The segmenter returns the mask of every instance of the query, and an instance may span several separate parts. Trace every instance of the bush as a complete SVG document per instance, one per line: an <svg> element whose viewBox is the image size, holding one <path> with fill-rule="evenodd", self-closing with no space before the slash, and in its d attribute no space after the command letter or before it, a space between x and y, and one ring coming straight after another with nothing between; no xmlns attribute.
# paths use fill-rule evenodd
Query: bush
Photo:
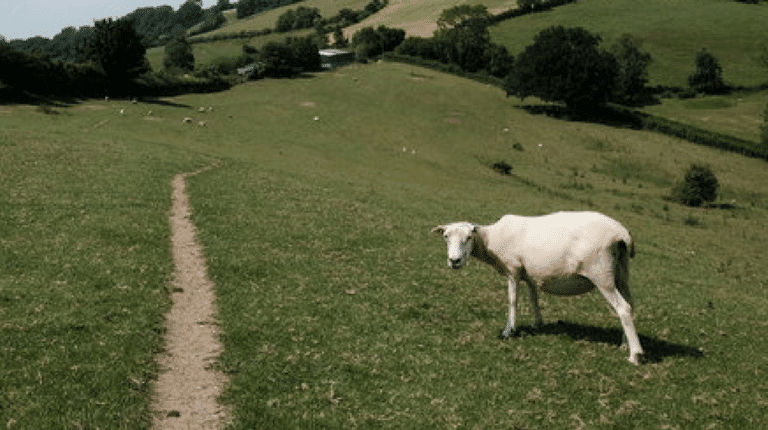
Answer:
<svg viewBox="0 0 768 430"><path fill-rule="evenodd" d="M673 190L672 198L676 201L689 206L698 207L705 203L713 202L717 198L719 187L719 182L709 166L703 164L693 163L686 173L683 181L678 184Z"/></svg>

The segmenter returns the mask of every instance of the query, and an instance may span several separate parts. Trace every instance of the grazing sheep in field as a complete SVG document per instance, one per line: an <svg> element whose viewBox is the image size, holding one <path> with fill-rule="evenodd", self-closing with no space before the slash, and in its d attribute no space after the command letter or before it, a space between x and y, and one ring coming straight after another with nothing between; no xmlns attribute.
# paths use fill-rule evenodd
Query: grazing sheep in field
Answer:
<svg viewBox="0 0 768 430"><path fill-rule="evenodd" d="M583 294L597 287L618 314L629 346L629 361L637 365L639 355L643 353L632 319L633 302L629 288L629 272L630 258L634 256L634 245L630 232L616 220L596 212L559 212L539 217L506 215L494 224L485 226L462 222L438 226L431 231L443 236L447 242L448 266L453 269L459 269L466 265L471 256L494 267L502 275L508 277L509 312L507 324L500 335L508 339L516 329L515 323L518 285L523 281L527 284L533 315L533 327L541 326L541 317L538 303L537 288L550 294L565 296Z"/></svg>
<svg viewBox="0 0 768 430"><path fill-rule="evenodd" d="M184 118L182 122L185 123L191 123L193 121L192 118L187 117L185 118Z"/></svg>
<svg viewBox="0 0 768 430"><path fill-rule="evenodd" d="M206 127L207 123L204 121L200 121L198 125L201 127Z"/></svg>

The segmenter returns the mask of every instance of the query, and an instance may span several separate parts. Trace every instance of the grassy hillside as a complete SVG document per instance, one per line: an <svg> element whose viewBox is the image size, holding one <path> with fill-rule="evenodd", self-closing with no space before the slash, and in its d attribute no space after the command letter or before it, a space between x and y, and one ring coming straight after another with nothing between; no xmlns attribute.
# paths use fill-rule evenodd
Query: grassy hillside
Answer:
<svg viewBox="0 0 768 430"><path fill-rule="evenodd" d="M261 30L267 28L274 28L278 17L288 10L297 8L300 6L320 9L320 14L324 17L329 17L334 15L344 8L348 8L354 10L362 10L370 0L305 0L300 3L281 7L238 20L236 18L236 14L234 20L228 21L226 25L212 32L206 33L206 35L210 35L236 33L243 31Z"/></svg>
<svg viewBox="0 0 768 430"><path fill-rule="evenodd" d="M588 0L561 7L549 12L531 15L505 21L491 29L494 40L505 45L516 55L532 42L533 36L551 25L580 26L601 34L608 45L625 32L640 37L645 41L643 48L652 54L654 60L650 68L651 85L687 86L686 77L693 72L695 54L704 46L720 60L725 80L733 84L751 86L763 83L766 79L766 70L758 64L756 59L762 49L768 42L764 24L768 18L768 5L751 5L729 0L681 0L672 2L664 0L651 0L639 2L630 0Z"/></svg>
<svg viewBox="0 0 768 430"><path fill-rule="evenodd" d="M218 291L225 350L220 366L233 377L224 399L235 406L235 428L566 428L582 426L592 428L753 428L764 423L768 347L757 341L766 328L766 274L761 256L767 238L768 174L764 162L724 153L655 134L526 114L498 89L411 66L378 62L303 79L251 82L220 94L182 96L154 105L97 101L49 115L21 106L0 108L0 168L2 219L0 289L2 324L0 421L21 428L103 427L138 428L144 423L162 312L167 308L166 282L170 266L167 220L171 175L218 160L223 166L190 179L193 214ZM545 328L543 333L503 342L495 338L506 320L505 280L476 262L460 272L446 270L444 243L427 232L437 224L459 220L490 224L504 213L537 214L570 209L598 209L626 223L638 242L631 280L638 305L637 326L648 362L637 368L627 363L619 323L598 293L576 298L541 297ZM736 210L688 209L662 199L692 162L709 162L723 185L722 199L738 201ZM500 176L487 166L502 159L513 165L513 176ZM208 122L204 129L181 123L187 116ZM529 306L521 299L521 325L530 322ZM198 114L197 106L213 106L211 113Z"/></svg>
<svg viewBox="0 0 768 430"><path fill-rule="evenodd" d="M420 1L404 0L390 0L387 7L375 15L355 25L349 27L344 30L346 36L349 37L361 28L370 26L375 27L382 25L389 27L404 29L409 36L431 37L436 27L436 21L443 10L462 4L481 4L486 5L491 13L498 13L516 7L517 2L513 0L424 0Z"/></svg>
<svg viewBox="0 0 768 430"><path fill-rule="evenodd" d="M764 122L763 114L768 98L768 92L762 91L757 93L745 94L735 94L723 96L714 96L691 99L664 99L661 104L645 107L645 111L677 121L756 142L760 141L761 132L760 128Z"/></svg>

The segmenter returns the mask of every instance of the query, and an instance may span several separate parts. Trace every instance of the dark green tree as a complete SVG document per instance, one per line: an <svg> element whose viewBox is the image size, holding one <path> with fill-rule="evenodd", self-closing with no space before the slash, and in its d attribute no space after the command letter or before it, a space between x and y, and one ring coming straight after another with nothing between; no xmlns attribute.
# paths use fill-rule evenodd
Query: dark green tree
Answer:
<svg viewBox="0 0 768 430"><path fill-rule="evenodd" d="M115 21L110 18L96 22L85 49L85 57L101 68L112 85L122 85L151 70L146 57L146 49L142 42L142 38L137 33L131 20L122 19Z"/></svg>
<svg viewBox="0 0 768 430"><path fill-rule="evenodd" d="M458 65L463 71L474 72L484 69L486 65L486 50L490 45L490 35L487 28L488 22L481 18L472 17L464 20L452 27L439 29L435 32L434 37L440 47L443 62Z"/></svg>
<svg viewBox="0 0 768 430"><path fill-rule="evenodd" d="M236 10L237 18L240 19L253 15L257 10L258 5L257 4L257 0L239 0L237 3Z"/></svg>
<svg viewBox="0 0 768 430"><path fill-rule="evenodd" d="M449 29L469 19L483 21L487 27L491 17L487 10L486 6L482 5L473 5L463 4L442 11L437 21L437 25L439 30Z"/></svg>
<svg viewBox="0 0 768 430"><path fill-rule="evenodd" d="M695 70L693 74L688 77L689 86L696 91L709 94L713 94L722 93L727 87L722 78L722 69L716 57L710 52L705 47L696 54L695 63Z"/></svg>
<svg viewBox="0 0 768 430"><path fill-rule="evenodd" d="M366 27L361 29L352 36L352 44L355 48L356 58L365 59L375 57L385 52L394 50L405 39L405 31L400 29L394 29L383 26L379 26L375 31L372 27Z"/></svg>
<svg viewBox="0 0 768 430"><path fill-rule="evenodd" d="M571 108L588 109L601 106L607 103L613 91L618 71L617 61L612 55L598 48L602 38L582 28L568 28L556 26L544 30L535 36L533 44L527 47L516 59L513 70L508 76L505 82L505 88L508 96L513 95L523 99L529 96L535 96L546 101L561 101Z"/></svg>
<svg viewBox="0 0 768 430"><path fill-rule="evenodd" d="M618 72L614 96L614 100L620 103L627 104L633 104L639 102L643 95L648 79L648 65L651 63L652 59L650 54L641 50L642 42L640 39L628 34L624 34L613 44L610 51L614 56L618 63Z"/></svg>
<svg viewBox="0 0 768 430"><path fill-rule="evenodd" d="M202 0L188 0L183 3L175 14L175 17L177 24L184 28L189 28L203 20L205 13L202 7Z"/></svg>
<svg viewBox="0 0 768 430"><path fill-rule="evenodd" d="M195 64L195 60L191 44L187 40L181 32L174 39L165 46L165 56L163 62L163 64L166 70L180 70L186 72L193 71Z"/></svg>

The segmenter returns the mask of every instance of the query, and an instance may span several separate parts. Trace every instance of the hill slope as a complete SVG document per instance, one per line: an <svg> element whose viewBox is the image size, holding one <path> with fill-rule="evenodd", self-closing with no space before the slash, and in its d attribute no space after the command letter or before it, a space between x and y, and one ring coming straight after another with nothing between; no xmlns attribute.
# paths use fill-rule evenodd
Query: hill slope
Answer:
<svg viewBox="0 0 768 430"><path fill-rule="evenodd" d="M705 47L719 59L726 81L739 85L752 86L766 82L766 70L758 63L757 58L768 41L765 24L768 20L768 5L750 5L734 1L714 0L681 0L672 2L663 0L649 0L640 2L629 0L588 0L556 8L549 12L530 15L505 21L491 28L493 39L509 48L516 55L532 42L534 35L552 25L580 26L602 34L605 43L609 44L626 32L645 40L643 48L653 56L650 72L651 85L687 86L687 76L693 72L695 53Z"/></svg>
<svg viewBox="0 0 768 430"><path fill-rule="evenodd" d="M344 29L345 36L349 37L361 28L371 26L375 27L382 25L389 27L405 29L407 36L431 37L437 27L436 22L443 10L462 4L481 4L486 5L491 13L498 13L516 7L517 2L513 0L472 0L468 1L460 0L390 0L387 7L375 15L359 23Z"/></svg>
<svg viewBox="0 0 768 430"><path fill-rule="evenodd" d="M253 81L219 94L181 96L149 104L99 100L49 113L24 106L0 107L0 197L1 315L0 374L5 375L0 420L20 428L131 427L148 420L149 384L157 370L151 358L160 348L170 269L168 213L172 175L218 161L222 167L191 178L189 183L194 219L218 294L225 351L218 366L233 377L223 401L234 405L235 428L394 428L472 427L493 428L707 428L757 428L767 420L764 398L767 345L757 341L766 329L764 247L768 237L768 173L764 163L655 134L527 114L499 89L412 66L384 62L347 68L302 79ZM632 267L633 292L638 304L636 325L649 361L639 369L626 363L618 321L598 293L578 298L541 297L545 327L540 333L503 342L496 338L506 313L505 281L491 269L474 263L460 272L445 269L445 243L428 233L437 224L459 220L491 224L504 213L534 214L577 209L601 210L628 225L637 241L637 254ZM710 163L721 182L723 199L738 201L736 210L690 209L663 200L691 162ZM513 166L511 177L497 174L488 165L503 159ZM529 307L521 302L521 326L531 321ZM204 127L181 122L187 116L206 123Z"/></svg>

